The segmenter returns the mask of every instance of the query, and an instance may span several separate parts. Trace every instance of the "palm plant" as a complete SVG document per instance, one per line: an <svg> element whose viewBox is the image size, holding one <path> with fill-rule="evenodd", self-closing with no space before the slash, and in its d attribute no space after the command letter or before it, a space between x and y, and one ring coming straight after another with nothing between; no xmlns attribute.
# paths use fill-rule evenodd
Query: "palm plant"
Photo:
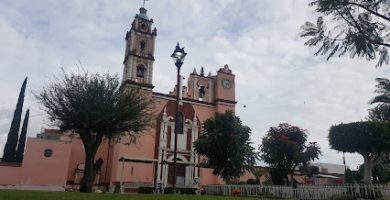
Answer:
<svg viewBox="0 0 390 200"><path fill-rule="evenodd" d="M376 96L368 103L372 104L376 104L377 105L373 108L369 110L369 117L367 117L371 120L378 121L390 121L390 80L385 78L378 78L376 79L377 83L375 93L376 93L380 94Z"/></svg>
<svg viewBox="0 0 390 200"><path fill-rule="evenodd" d="M255 167L251 168L250 172L251 170L251 172L254 176L255 177L255 181L256 183L260 183L260 179L263 175L267 175L269 173L268 169L259 167Z"/></svg>

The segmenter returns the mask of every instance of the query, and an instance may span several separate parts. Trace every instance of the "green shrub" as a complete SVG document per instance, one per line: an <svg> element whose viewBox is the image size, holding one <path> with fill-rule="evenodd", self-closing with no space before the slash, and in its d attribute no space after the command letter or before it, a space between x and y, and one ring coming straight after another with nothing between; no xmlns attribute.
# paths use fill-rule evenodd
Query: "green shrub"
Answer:
<svg viewBox="0 0 390 200"><path fill-rule="evenodd" d="M355 198L347 196L348 195L334 195L330 198L328 199L331 200L354 200Z"/></svg>
<svg viewBox="0 0 390 200"><path fill-rule="evenodd" d="M178 193L182 194L195 195L196 193L197 188L176 188L177 192ZM173 194L173 189L172 187L168 187L164 189L164 194Z"/></svg>
<svg viewBox="0 0 390 200"><path fill-rule="evenodd" d="M263 192L259 194L259 197L270 199L278 199L280 198L276 197L271 193L265 192Z"/></svg>
<svg viewBox="0 0 390 200"><path fill-rule="evenodd" d="M152 187L148 187L142 186L138 188L138 193L141 194L152 194L154 193L154 189L156 188Z"/></svg>

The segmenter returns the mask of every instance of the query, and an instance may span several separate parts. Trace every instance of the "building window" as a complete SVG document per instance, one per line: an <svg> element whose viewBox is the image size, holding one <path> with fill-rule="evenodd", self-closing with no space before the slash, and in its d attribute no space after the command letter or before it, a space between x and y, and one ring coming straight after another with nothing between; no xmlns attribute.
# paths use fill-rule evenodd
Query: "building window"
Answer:
<svg viewBox="0 0 390 200"><path fill-rule="evenodd" d="M144 78L145 68L143 65L138 65L137 68L137 77L142 78Z"/></svg>
<svg viewBox="0 0 390 200"><path fill-rule="evenodd" d="M44 157L48 158L52 156L53 154L53 150L51 149L45 149L43 153Z"/></svg>
<svg viewBox="0 0 390 200"><path fill-rule="evenodd" d="M205 86L200 86L199 91L199 98L203 100L204 96L205 97L206 92L205 89L206 91Z"/></svg>
<svg viewBox="0 0 390 200"><path fill-rule="evenodd" d="M179 112L178 115L178 119L177 128L178 134L183 134L184 128L184 114L181 112Z"/></svg>
<svg viewBox="0 0 390 200"><path fill-rule="evenodd" d="M146 42L142 40L140 43L140 48L142 51L145 50L146 44Z"/></svg>

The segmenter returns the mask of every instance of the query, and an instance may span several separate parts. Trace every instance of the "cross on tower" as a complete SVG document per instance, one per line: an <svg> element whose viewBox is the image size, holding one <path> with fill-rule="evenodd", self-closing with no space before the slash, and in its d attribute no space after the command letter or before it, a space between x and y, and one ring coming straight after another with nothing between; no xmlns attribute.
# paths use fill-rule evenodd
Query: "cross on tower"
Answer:
<svg viewBox="0 0 390 200"><path fill-rule="evenodd" d="M146 1L147 1L149 0L143 0L143 7L145 7L145 5Z"/></svg>

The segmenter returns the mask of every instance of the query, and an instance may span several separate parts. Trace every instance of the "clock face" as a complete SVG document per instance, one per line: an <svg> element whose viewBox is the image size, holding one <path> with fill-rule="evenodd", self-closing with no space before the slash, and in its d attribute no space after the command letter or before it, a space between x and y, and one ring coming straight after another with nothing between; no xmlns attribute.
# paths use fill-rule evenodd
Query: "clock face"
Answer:
<svg viewBox="0 0 390 200"><path fill-rule="evenodd" d="M231 88L232 84L230 80L226 79L223 79L222 83L224 88L227 89Z"/></svg>

